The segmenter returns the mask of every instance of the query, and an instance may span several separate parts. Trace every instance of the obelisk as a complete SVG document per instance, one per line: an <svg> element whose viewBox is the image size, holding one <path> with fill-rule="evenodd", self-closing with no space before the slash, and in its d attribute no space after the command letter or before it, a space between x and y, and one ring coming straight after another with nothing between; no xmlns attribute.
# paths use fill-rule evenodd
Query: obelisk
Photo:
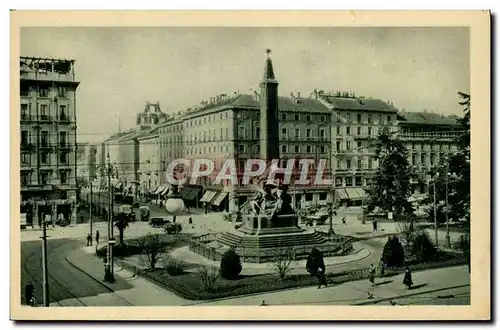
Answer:
<svg viewBox="0 0 500 330"><path fill-rule="evenodd" d="M278 82L275 78L272 61L270 55L272 50L268 49L266 50L267 56L265 66L263 79L260 84L260 156L266 163L269 167L271 161L275 159L279 159L279 136L278 107Z"/></svg>

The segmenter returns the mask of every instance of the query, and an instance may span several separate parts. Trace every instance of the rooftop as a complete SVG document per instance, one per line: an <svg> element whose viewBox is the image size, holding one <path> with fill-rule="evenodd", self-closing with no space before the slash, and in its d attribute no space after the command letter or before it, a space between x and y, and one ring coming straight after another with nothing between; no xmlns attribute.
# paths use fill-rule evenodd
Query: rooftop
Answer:
<svg viewBox="0 0 500 330"><path fill-rule="evenodd" d="M20 57L20 77L22 80L63 81L75 81L74 68L75 60L69 59L42 58L38 57Z"/></svg>
<svg viewBox="0 0 500 330"><path fill-rule="evenodd" d="M318 97L329 103L334 109L345 110L372 111L384 112L391 113L396 113L398 110L394 107L392 103L383 101L379 99L375 99L355 96L353 93L342 92L330 93L328 94L321 91L315 93Z"/></svg>
<svg viewBox="0 0 500 330"><path fill-rule="evenodd" d="M413 124L440 125L458 125L457 121L458 117L453 115L451 116L446 116L432 112L425 111L421 112L400 111L398 114L398 119L402 124L406 123Z"/></svg>

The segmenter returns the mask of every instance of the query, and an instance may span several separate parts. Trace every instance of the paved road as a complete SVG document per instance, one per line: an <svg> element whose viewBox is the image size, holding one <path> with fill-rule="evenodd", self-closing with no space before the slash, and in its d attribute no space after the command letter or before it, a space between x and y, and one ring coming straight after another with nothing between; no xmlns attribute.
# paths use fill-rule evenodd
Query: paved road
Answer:
<svg viewBox="0 0 500 330"><path fill-rule="evenodd" d="M84 244L80 241L64 239L47 240L49 279L49 298L52 306L104 306L108 305L117 306L130 306L131 304L113 293L107 288L100 283L75 268L65 261L65 257L68 252ZM25 285L31 280L35 288L35 296L38 304L43 304L43 292L42 285L43 281L42 268L42 263L41 241L21 242L21 301L25 303L24 290Z"/></svg>

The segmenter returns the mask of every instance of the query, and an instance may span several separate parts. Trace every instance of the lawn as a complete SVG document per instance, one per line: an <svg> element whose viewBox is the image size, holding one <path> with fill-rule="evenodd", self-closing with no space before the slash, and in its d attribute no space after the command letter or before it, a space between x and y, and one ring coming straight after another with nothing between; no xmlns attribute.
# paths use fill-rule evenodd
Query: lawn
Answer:
<svg viewBox="0 0 500 330"><path fill-rule="evenodd" d="M191 267L182 274L174 276L168 274L164 269L144 270L142 275L146 278L164 287L182 297L191 300L208 300L282 290L317 285L317 279L306 274L289 276L284 279L279 279L275 274L243 276L235 280L228 280L218 277L213 290L206 290L202 281L201 275L196 268ZM408 264L413 271L453 266L464 264L467 262L458 255L446 253L440 256L438 261L417 264L413 262ZM346 282L368 278L368 269L363 268L339 273L328 273L327 277L329 285L334 285ZM404 272L404 267L400 267L386 270L385 276L393 276Z"/></svg>

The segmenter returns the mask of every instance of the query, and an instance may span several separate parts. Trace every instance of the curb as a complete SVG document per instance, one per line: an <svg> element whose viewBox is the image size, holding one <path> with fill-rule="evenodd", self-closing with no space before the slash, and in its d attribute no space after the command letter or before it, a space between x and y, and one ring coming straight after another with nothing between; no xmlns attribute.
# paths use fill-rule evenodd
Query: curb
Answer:
<svg viewBox="0 0 500 330"><path fill-rule="evenodd" d="M106 284L101 280L92 275L78 266L74 263L68 259L68 256L65 256L65 261L70 265L76 269L87 275L87 276L91 278L95 281L97 282L110 291L110 292L115 293L115 290Z"/></svg>
<svg viewBox="0 0 500 330"><path fill-rule="evenodd" d="M370 305L374 305L380 302L388 301L389 300L400 299L430 293L453 289L465 287L470 287L470 284L462 284L464 285L459 285L455 286L436 289L419 292L396 296L366 301L359 303L353 305L357 306Z"/></svg>

